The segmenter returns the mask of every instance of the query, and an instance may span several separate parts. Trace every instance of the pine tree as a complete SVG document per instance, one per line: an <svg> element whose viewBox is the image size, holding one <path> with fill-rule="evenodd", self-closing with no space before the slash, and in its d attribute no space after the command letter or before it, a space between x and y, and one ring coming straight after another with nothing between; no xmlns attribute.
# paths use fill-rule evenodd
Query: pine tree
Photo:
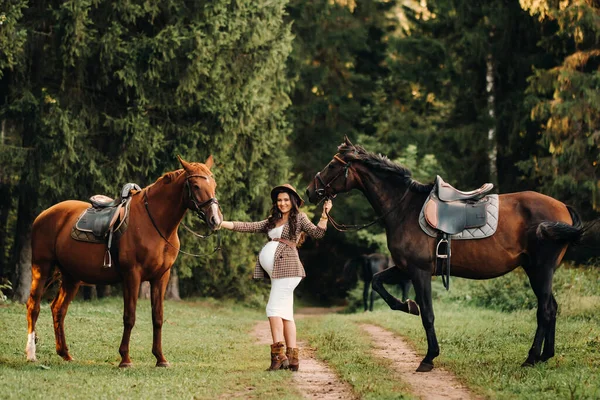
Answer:
<svg viewBox="0 0 600 400"><path fill-rule="evenodd" d="M32 149L21 178L18 229L20 239L13 250L19 255L34 216L53 203L70 198L83 200L95 193L114 194L124 182L133 181L143 186L151 183L164 172L178 168L177 153L191 161L202 161L211 153L217 161L215 171L221 204L228 219L263 218L268 206L268 189L287 178L290 162L285 152L288 128L284 115L290 89L285 74L285 61L291 49L290 26L283 22L286 1L178 1L122 2L74 0L69 2L40 3L24 10L17 29L27 31L24 60L8 84L8 96L0 106L0 111L14 128L24 147ZM222 295L226 293L243 296L256 289L247 278L258 238L226 236L223 252L211 259L180 258L176 266L185 278L194 274L198 285L189 289L204 294ZM204 252L210 245L201 242Z"/></svg>
<svg viewBox="0 0 600 400"><path fill-rule="evenodd" d="M538 180L542 191L575 206L587 217L592 217L600 212L600 83L599 75L600 55L600 6L597 1L587 1L549 2L524 1L524 8L543 21L547 33L539 44L556 60L555 64L547 68L537 68L529 79L528 98L532 119L540 124L539 133L541 150L528 161L521 164L525 171Z"/></svg>

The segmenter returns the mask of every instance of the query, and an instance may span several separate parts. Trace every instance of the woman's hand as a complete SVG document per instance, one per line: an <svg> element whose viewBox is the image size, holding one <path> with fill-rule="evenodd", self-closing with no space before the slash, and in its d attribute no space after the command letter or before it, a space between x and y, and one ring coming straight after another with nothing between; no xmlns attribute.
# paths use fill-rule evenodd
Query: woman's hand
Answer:
<svg viewBox="0 0 600 400"><path fill-rule="evenodd" d="M323 218L327 218L327 214L332 208L332 202L330 199L326 199L323 205L323 211L322 216Z"/></svg>
<svg viewBox="0 0 600 400"><path fill-rule="evenodd" d="M233 229L233 222L229 221L222 221L218 228L219 229L223 228L231 230Z"/></svg>

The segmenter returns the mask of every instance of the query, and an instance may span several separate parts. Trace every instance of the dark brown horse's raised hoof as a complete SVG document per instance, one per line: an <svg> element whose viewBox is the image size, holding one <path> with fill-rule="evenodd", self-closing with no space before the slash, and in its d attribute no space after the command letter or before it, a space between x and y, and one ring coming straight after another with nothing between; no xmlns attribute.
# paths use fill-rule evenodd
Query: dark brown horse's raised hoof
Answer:
<svg viewBox="0 0 600 400"><path fill-rule="evenodd" d="M417 303L410 299L407 299L408 311L410 314L418 316L420 315L419 307L418 307Z"/></svg>
<svg viewBox="0 0 600 400"><path fill-rule="evenodd" d="M416 372L427 372L431 371L434 367L434 365L429 363L421 362L419 366L416 370Z"/></svg>
<svg viewBox="0 0 600 400"><path fill-rule="evenodd" d="M129 368L133 367L133 364L130 362L122 362L119 364L119 368Z"/></svg>
<svg viewBox="0 0 600 400"><path fill-rule="evenodd" d="M162 367L167 368L165 367L170 367L170 363L166 361L162 362L158 362L156 363L156 367Z"/></svg>

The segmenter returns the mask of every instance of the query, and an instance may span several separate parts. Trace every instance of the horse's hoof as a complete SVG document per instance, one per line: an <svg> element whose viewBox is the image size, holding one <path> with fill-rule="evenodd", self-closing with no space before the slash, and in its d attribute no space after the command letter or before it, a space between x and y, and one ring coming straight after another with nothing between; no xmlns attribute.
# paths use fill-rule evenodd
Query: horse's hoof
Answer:
<svg viewBox="0 0 600 400"><path fill-rule="evenodd" d="M37 362L37 358L35 356L31 357L28 356L27 359L28 362Z"/></svg>
<svg viewBox="0 0 600 400"><path fill-rule="evenodd" d="M434 367L434 365L429 363L421 362L419 366L416 370L416 372L427 372L431 371Z"/></svg>
<svg viewBox="0 0 600 400"><path fill-rule="evenodd" d="M420 314L419 308L417 304L417 303L410 299L407 300L408 308L408 312L413 315L419 316Z"/></svg>
<svg viewBox="0 0 600 400"><path fill-rule="evenodd" d="M119 364L119 368L129 368L133 367L133 364L130 362L122 362Z"/></svg>
<svg viewBox="0 0 600 400"><path fill-rule="evenodd" d="M162 362L158 362L156 363L156 367L170 367L170 363L166 361Z"/></svg>

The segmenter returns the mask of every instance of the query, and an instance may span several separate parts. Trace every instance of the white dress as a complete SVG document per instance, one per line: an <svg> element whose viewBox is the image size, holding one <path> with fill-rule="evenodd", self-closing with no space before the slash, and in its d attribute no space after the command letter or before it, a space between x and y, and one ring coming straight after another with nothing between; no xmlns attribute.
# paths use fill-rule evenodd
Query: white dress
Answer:
<svg viewBox="0 0 600 400"><path fill-rule="evenodd" d="M288 278L271 279L271 289L268 303L266 307L266 311L267 317L279 317L283 319L293 321L293 294L294 290L302 279L301 277L286 277ZM259 255L260 264L271 278L274 266L276 248L281 242L273 241L269 241L262 249ZM283 230L285 224L267 231L270 239L281 237Z"/></svg>

